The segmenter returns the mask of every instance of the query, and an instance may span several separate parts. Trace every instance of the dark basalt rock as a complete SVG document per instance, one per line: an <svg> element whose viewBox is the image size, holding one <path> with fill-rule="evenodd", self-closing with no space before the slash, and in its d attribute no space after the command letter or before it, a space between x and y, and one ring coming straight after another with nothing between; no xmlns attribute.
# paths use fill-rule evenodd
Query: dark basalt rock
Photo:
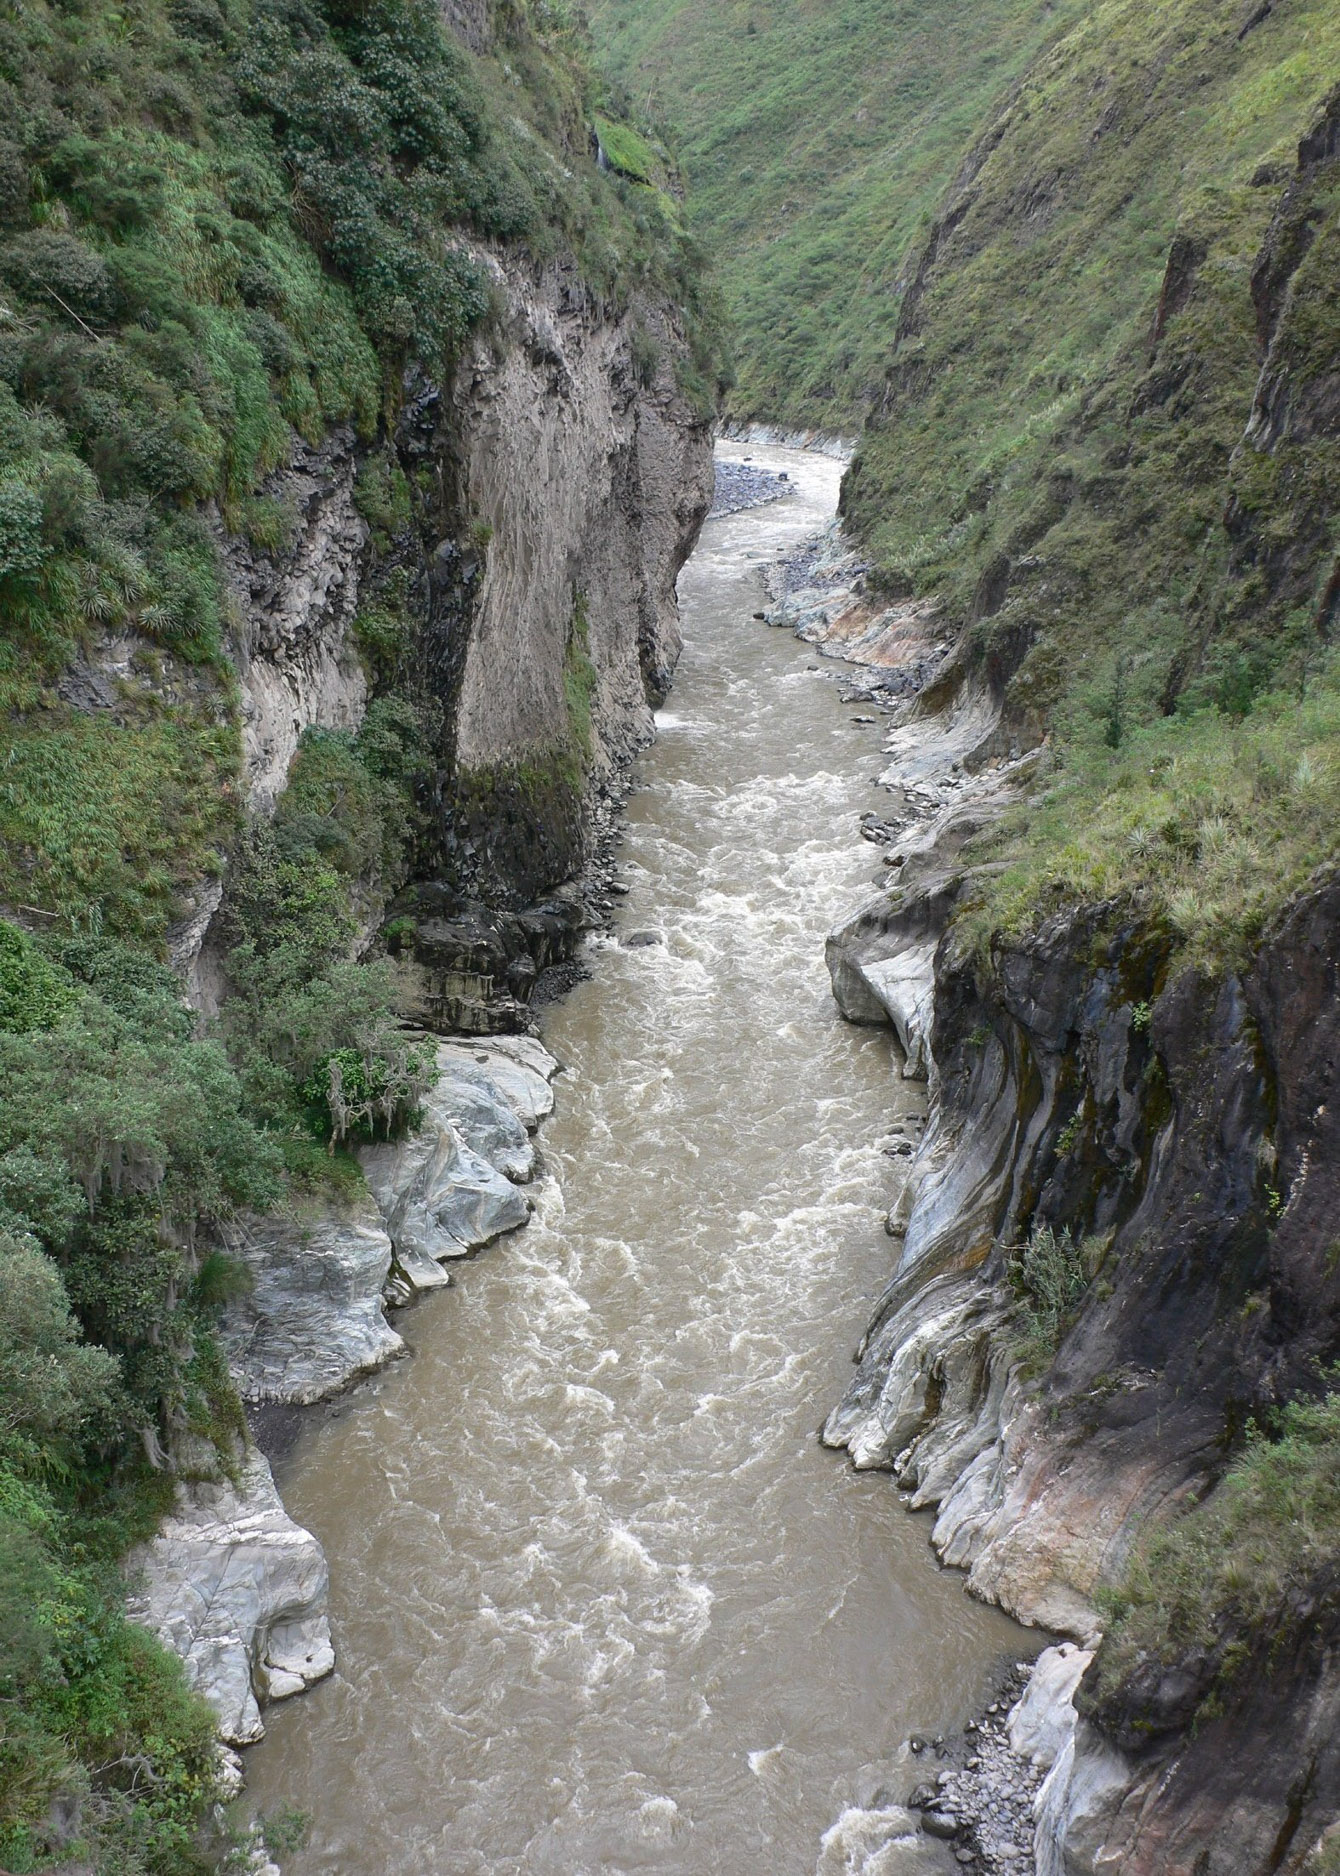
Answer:
<svg viewBox="0 0 1340 1876"><path fill-rule="evenodd" d="M571 962L589 923L579 884L569 881L539 903L516 912L490 907L441 882L426 882L407 889L390 906L384 932L388 953L404 962L409 1015L425 1027L445 1033L509 1033L530 1028L528 1004L540 973Z"/></svg>

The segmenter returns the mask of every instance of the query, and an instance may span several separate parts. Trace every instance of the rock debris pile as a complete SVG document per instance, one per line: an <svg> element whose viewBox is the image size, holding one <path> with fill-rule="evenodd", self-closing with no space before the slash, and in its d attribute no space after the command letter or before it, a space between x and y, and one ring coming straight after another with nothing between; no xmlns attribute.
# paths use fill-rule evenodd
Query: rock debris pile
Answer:
<svg viewBox="0 0 1340 1876"><path fill-rule="evenodd" d="M756 466L749 461L718 461L715 470L715 495L708 519L722 517L771 503L783 498L792 490L787 472L773 472Z"/></svg>
<svg viewBox="0 0 1340 1876"><path fill-rule="evenodd" d="M1011 1710L1026 1688L1032 1668L1027 1663L1019 1664L979 1720L970 1722L961 1738L944 1749L950 1762L910 1794L909 1807L921 1813L922 1829L930 1836L950 1842L962 1867L997 1872L1031 1872L1034 1867L1034 1802L1045 1776L1044 1769L1013 1749L1009 1725Z"/></svg>

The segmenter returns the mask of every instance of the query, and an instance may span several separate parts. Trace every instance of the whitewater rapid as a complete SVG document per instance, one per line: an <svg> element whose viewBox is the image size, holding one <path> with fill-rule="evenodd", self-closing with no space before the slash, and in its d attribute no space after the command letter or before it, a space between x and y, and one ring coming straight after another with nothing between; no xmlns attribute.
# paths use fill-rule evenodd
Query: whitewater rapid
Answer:
<svg viewBox="0 0 1340 1876"><path fill-rule="evenodd" d="M543 1041L563 1061L534 1220L397 1321L414 1355L311 1421L277 1471L286 1504L323 1541L330 1564L338 1672L307 1699L274 1710L247 1772L258 1804L293 1803L313 1813L310 1843L289 1865L295 1876L581 1876L649 1869L677 1876L782 1876L869 1869L863 1768L903 1764L909 1732L941 1732L968 1715L1021 1633L940 1570L886 1475L858 1475L816 1443L816 1429L842 1389L855 1339L892 1260L883 1225L898 1158L920 1125L921 1090L899 1078L889 1032L852 1028L836 1016L822 959L825 932L869 893L877 855L857 835L859 814L880 807L878 732L840 701L833 673L805 646L758 623L760 567L831 518L842 465L824 456L726 445L792 477L784 502L709 523L681 582L686 652L628 807L616 931L590 941L591 978L543 1015Z"/></svg>

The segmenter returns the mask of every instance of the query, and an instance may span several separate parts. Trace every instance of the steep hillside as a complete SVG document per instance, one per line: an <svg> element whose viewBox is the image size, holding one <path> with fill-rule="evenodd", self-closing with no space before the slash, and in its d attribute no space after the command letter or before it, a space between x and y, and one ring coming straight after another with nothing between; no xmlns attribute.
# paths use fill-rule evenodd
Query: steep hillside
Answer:
<svg viewBox="0 0 1340 1876"><path fill-rule="evenodd" d="M938 1511L933 1542L981 1594L1098 1649L1078 1688L1079 1729L1042 1789L1038 1846L1041 1868L1249 1872L1327 1868L1340 1801L1335 1729L1337 1359L1340 1337L1332 1169L1340 691L1333 645L1340 548L1340 19L1308 0L1248 7L1105 0L1058 36L976 138L920 250L884 388L843 491L843 518L863 557L825 610L809 595L810 636L887 647L885 682L914 693L889 741L890 779L905 784L896 884L831 940L835 991L856 1020L892 1019L931 1066L932 1123L889 1226L902 1248L830 1438Z"/></svg>
<svg viewBox="0 0 1340 1876"><path fill-rule="evenodd" d="M1101 898L1128 888L1149 894L1190 945L1227 956L1332 852L1335 703L1331 661L1340 465L1336 432L1337 228L1333 87L1340 64L1340 24L1329 6L1294 0L1241 20L1210 0L1158 9L1109 0L1058 42L976 143L930 234L903 310L887 383L843 495L844 517L873 560L872 586L885 596L936 597L944 630L964 632L957 669L1002 695L1006 738L1024 745L1050 737L1048 788L1011 827L1006 874L992 890L990 920L1025 921L1059 889Z"/></svg>
<svg viewBox="0 0 1340 1876"><path fill-rule="evenodd" d="M0 20L0 1070L0 1860L8 1870L202 1871L240 1853L216 1815L216 1722L171 1655L126 1618L118 1558L174 1505L189 1524L198 1488L235 1502L249 1540L297 1553L264 1464L250 1453L220 1321L259 1281L235 1252L254 1235L327 1283L340 1271L340 1221L371 1206L353 1147L404 1129L435 1076L432 1051L407 1039L397 1014L444 1020L441 980L389 961L380 934L386 900L410 879L432 878L439 908L526 901L582 865L597 796L646 732L678 650L673 584L710 499L711 316L668 189L600 169L592 137L594 92L572 32L549 8L461 0L443 20L418 0L318 7L278 0L137 0L127 8L31 5ZM304 1683L266 1639L285 1609L284 1584L235 1654L263 1697ZM517 1021L551 928L513 921L507 1020ZM392 1247L378 1225L364 1270L383 1355L399 1345L379 1315ZM309 1541L305 1595L317 1596L325 1570ZM311 1217L334 1218L328 1269ZM387 942L415 951L409 915Z"/></svg>
<svg viewBox="0 0 1340 1876"><path fill-rule="evenodd" d="M1045 43L1083 10L1071 0L956 0L934 7L921 0L730 0L596 0L589 10L601 64L621 83L640 114L665 123L683 152L690 186L688 218L714 257L731 310L738 379L729 406L735 415L853 435L879 389L908 279L908 259L973 139Z"/></svg>

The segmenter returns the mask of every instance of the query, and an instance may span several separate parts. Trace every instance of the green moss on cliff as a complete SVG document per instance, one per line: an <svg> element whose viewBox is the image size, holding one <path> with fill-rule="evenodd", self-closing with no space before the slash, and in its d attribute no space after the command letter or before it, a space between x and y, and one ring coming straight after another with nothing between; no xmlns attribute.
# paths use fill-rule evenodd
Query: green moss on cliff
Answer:
<svg viewBox="0 0 1340 1876"><path fill-rule="evenodd" d="M1319 1603L1334 1596L1334 1563L1340 1543L1340 1393L1332 1391L1319 1399L1289 1403L1271 1430L1253 1429L1243 1450L1209 1498L1145 1538L1135 1552L1121 1587L1106 1598L1110 1628L1098 1659L1094 1702L1118 1698L1132 1682L1149 1684L1151 1662L1179 1666L1189 1658L1209 1664L1199 1711L1209 1719L1245 1668L1267 1648L1279 1655L1319 1613Z"/></svg>
<svg viewBox="0 0 1340 1876"><path fill-rule="evenodd" d="M222 869L224 849L236 838L239 824L239 748L235 729L187 707L129 711L120 721L109 712L87 714L55 701L12 725L0 787L0 901L27 914L38 909L70 929L134 936L155 945L180 907L182 891Z"/></svg>

